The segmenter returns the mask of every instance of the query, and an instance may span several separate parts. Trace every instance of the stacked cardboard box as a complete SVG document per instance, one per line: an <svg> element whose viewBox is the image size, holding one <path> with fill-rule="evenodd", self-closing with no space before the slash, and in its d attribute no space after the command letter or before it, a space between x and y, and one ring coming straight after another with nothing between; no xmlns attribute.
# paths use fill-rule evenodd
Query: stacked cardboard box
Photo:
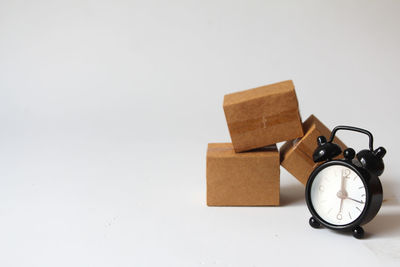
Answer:
<svg viewBox="0 0 400 267"><path fill-rule="evenodd" d="M324 135L328 138L330 134L330 130L312 115L302 124L295 88L291 80L225 95L223 107L232 143L212 143L208 145L207 156L207 205L212 206L274 206L279 205L280 181L280 164L284 167L302 183L306 184L308 176L316 165L312 160L312 154L317 145L316 140L317 136ZM275 143L286 141L279 152ZM344 148L346 146L339 140L335 140Z"/></svg>

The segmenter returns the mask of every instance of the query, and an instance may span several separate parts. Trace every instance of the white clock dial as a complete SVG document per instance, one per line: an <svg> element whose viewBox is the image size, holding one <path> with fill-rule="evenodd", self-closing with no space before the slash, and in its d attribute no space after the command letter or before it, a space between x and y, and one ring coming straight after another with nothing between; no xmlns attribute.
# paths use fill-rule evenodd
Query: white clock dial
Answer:
<svg viewBox="0 0 400 267"><path fill-rule="evenodd" d="M346 225L356 220L361 214L365 207L366 195L366 190L362 181L358 175L351 169L342 165L332 165L321 170L315 177L311 186L310 198L315 211L324 221L336 225Z"/></svg>

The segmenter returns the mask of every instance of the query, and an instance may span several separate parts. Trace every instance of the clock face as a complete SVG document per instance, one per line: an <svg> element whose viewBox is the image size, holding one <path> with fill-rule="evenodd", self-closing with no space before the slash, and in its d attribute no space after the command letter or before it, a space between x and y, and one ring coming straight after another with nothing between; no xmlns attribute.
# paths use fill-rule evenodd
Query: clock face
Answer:
<svg viewBox="0 0 400 267"><path fill-rule="evenodd" d="M331 165L321 170L315 177L312 183L311 188L310 197L312 205L316 213L325 221L334 225L344 225L349 224L356 220L361 214L365 207L366 195L366 190L362 181L358 174L348 167L341 165Z"/></svg>

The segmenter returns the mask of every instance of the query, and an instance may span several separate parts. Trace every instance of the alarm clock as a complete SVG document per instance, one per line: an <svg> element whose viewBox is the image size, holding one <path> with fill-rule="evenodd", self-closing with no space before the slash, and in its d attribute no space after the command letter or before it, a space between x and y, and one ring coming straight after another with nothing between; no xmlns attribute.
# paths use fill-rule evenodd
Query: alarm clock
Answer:
<svg viewBox="0 0 400 267"><path fill-rule="evenodd" d="M382 204L382 187L379 177L384 171L383 158L387 151L382 147L373 150L373 136L369 131L360 128L348 126L338 126L334 128L328 141L324 136L320 136L316 139L318 145L313 154L313 159L315 163L323 162L316 167L310 175L306 186L305 193L306 202L309 210L313 216L309 219L309 224L314 228L319 228L321 225L330 229L344 231L351 231L354 237L359 239L364 237L364 231L361 225L365 224L372 220L378 212ZM333 142L336 132L340 130L346 130L366 134L369 138L369 149L362 150L356 154L353 148L348 148L343 151L344 159L333 159L342 153L341 147Z"/></svg>

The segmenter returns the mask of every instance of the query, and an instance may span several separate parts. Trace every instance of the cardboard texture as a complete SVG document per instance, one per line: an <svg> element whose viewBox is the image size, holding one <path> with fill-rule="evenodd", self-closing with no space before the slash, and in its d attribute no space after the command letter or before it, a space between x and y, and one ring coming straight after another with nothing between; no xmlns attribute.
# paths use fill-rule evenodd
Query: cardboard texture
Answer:
<svg viewBox="0 0 400 267"><path fill-rule="evenodd" d="M279 205L280 168L279 153L275 145L249 152L239 153L235 153L232 144L228 143L213 143L208 144L207 157L207 205L212 206L262 206Z"/></svg>
<svg viewBox="0 0 400 267"><path fill-rule="evenodd" d="M293 82L291 80L230 94L224 96L224 102L223 106L227 123L234 148L236 152L241 152L274 144L278 142L290 140L303 136L303 130L300 117L298 103Z"/></svg>
<svg viewBox="0 0 400 267"><path fill-rule="evenodd" d="M310 174L319 163L313 163L312 155L317 146L317 137L322 135L329 139L331 132L326 126L313 115L311 115L303 124L305 135L301 138L286 142L280 149L280 155L281 165L304 185L307 183ZM343 150L347 148L345 144L336 137L335 137L333 142L339 145ZM342 155L338 156L342 158Z"/></svg>

